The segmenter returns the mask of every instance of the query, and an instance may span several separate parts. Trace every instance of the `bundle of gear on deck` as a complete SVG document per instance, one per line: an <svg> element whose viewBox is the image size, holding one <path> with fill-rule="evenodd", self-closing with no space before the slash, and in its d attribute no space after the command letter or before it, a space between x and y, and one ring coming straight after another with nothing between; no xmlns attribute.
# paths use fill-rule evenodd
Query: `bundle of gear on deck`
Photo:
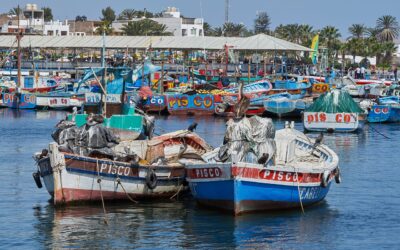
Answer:
<svg viewBox="0 0 400 250"><path fill-rule="evenodd" d="M230 161L237 162L243 162L265 164L271 160L275 154L276 150L276 144L274 139L275 135L275 129L272 120L268 118L263 118L256 116L249 118L245 117L240 119L230 119L227 123L227 128L224 139L224 144L219 151L219 157L222 162Z"/></svg>
<svg viewBox="0 0 400 250"><path fill-rule="evenodd" d="M104 120L103 116L90 114L87 118L86 124L81 127L77 127L74 121L61 120L56 126L56 130L52 133L52 137L59 145L60 151L82 155L87 156L93 156L100 155L113 160L116 156L112 148L120 142L111 130L103 125Z"/></svg>

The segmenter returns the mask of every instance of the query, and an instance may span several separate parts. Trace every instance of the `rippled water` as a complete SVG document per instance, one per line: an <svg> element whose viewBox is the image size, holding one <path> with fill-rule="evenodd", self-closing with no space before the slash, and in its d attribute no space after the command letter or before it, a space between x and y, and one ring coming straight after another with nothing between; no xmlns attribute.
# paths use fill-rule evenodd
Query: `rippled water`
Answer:
<svg viewBox="0 0 400 250"><path fill-rule="evenodd" d="M45 189L37 189L31 175L35 168L31 155L35 152L44 148L51 139L50 134L56 122L66 114L62 112L51 112L15 111L4 109L0 111L0 168L2 172L0 179L0 245L2 249L15 248L73 248L77 247L92 248L134 248L157 249L196 248L220 249L224 248L279 249L360 249L383 248L398 249L400 242L400 192L398 191L400 162L400 128L399 124L366 126L363 132L357 134L325 135L325 142L339 154L343 182L339 185L333 185L325 201L318 205L306 209L304 216L299 210L293 210L281 212L252 214L235 217L222 212L199 207L189 198L168 202L111 205L106 203L109 225L103 223L104 216L101 206L97 205L74 207L55 210L49 200L49 196ZM157 124L157 132L162 132L185 128L194 121L199 123L197 132L211 144L217 146L222 141L225 125L224 119L191 117L169 117L158 117ZM283 125L283 120L274 123L279 130ZM295 125L302 130L300 122Z"/></svg>

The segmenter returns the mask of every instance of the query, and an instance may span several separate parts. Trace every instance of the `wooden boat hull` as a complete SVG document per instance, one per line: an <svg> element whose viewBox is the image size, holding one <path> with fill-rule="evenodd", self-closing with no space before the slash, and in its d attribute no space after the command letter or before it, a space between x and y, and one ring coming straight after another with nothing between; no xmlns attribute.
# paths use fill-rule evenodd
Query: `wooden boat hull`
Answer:
<svg viewBox="0 0 400 250"><path fill-rule="evenodd" d="M36 98L36 102L37 108L48 109L55 109L59 110L64 109L69 109L73 107L80 107L83 105L84 101L84 96L78 97L80 96L70 95L64 95L60 94L62 95L37 95Z"/></svg>
<svg viewBox="0 0 400 250"><path fill-rule="evenodd" d="M367 117L367 121L371 123L385 123L396 122L400 122L400 106L384 105L373 105Z"/></svg>
<svg viewBox="0 0 400 250"><path fill-rule="evenodd" d="M266 100L264 103L265 110L269 113L276 116L280 117L291 114L292 113L296 110L296 100L292 100L286 99L285 100L281 99L272 99L270 100Z"/></svg>
<svg viewBox="0 0 400 250"><path fill-rule="evenodd" d="M356 113L335 113L313 112L304 112L303 123L305 130L309 131L320 132L353 132L359 129L360 122L359 121L359 115Z"/></svg>
<svg viewBox="0 0 400 250"><path fill-rule="evenodd" d="M187 177L191 191L195 199L201 204L212 207L230 211L236 215L248 212L293 208L300 207L300 199L303 206L312 205L324 199L329 190L331 182L334 178L333 172L330 173L327 187L321 187L322 173L298 173L298 180L296 173L290 170L282 171L269 170L262 167L257 167L242 163L236 165L225 164L205 165L195 165L187 168Z"/></svg>
<svg viewBox="0 0 400 250"><path fill-rule="evenodd" d="M153 95L145 100L141 105L143 109L144 110L148 112L159 112L163 111L167 108L167 104L166 97L163 95Z"/></svg>
<svg viewBox="0 0 400 250"><path fill-rule="evenodd" d="M157 166L147 167L109 160L102 160L94 158L64 153L59 152L56 144L50 144L50 156L39 161L39 166L40 174L50 195L53 197L55 205L76 203L83 202L94 202L104 200L154 199L157 198L168 198L182 190L185 177L185 171L183 167L177 167ZM150 188L146 177L152 172L157 176L157 183L154 188Z"/></svg>
<svg viewBox="0 0 400 250"><path fill-rule="evenodd" d="M15 109L35 109L36 107L36 98L35 94L29 94L23 93L18 96L14 93L3 93L3 104L10 108Z"/></svg>
<svg viewBox="0 0 400 250"><path fill-rule="evenodd" d="M172 115L213 115L215 107L214 95L208 94L197 94L193 95L179 94L175 94L173 95L166 95L168 113Z"/></svg>

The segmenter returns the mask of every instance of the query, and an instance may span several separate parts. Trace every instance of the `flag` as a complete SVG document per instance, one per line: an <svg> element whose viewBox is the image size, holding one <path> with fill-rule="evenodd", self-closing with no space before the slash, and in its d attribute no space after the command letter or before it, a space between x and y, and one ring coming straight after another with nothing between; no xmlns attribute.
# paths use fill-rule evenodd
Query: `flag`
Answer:
<svg viewBox="0 0 400 250"><path fill-rule="evenodd" d="M313 38L311 46L311 49L314 51L310 53L310 57L312 60L312 62L314 65L317 64L318 60L318 55L319 39L319 34L318 34Z"/></svg>

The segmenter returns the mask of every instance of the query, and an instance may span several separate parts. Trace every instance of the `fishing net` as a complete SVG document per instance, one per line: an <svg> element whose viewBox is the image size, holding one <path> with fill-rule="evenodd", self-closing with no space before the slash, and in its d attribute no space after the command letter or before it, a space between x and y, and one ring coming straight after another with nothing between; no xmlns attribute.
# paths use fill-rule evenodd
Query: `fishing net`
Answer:
<svg viewBox="0 0 400 250"><path fill-rule="evenodd" d="M267 163L274 155L276 150L274 138L275 136L275 129L272 120L268 118L263 118L256 116L249 118L246 117L239 120L229 120L227 124L227 128L224 140L227 143L220 149L219 156L227 155L226 160L230 159L236 161L242 162L257 163L257 160L267 153L268 155Z"/></svg>
<svg viewBox="0 0 400 250"><path fill-rule="evenodd" d="M326 93L322 95L316 100L314 102L310 107L305 110L305 112L315 112L336 113L340 113L344 112L353 113L363 113L363 111L360 107L347 92L335 89L330 92Z"/></svg>

